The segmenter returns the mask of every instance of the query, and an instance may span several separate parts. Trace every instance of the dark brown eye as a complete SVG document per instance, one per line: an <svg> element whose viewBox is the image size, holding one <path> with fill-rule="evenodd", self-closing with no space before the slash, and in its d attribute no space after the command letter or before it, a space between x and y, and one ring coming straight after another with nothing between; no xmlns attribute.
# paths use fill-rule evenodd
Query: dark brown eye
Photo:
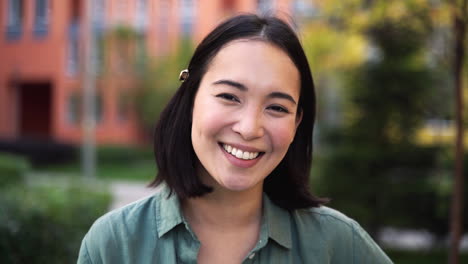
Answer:
<svg viewBox="0 0 468 264"><path fill-rule="evenodd" d="M268 107L268 109L278 112L283 113L289 113L289 111L285 108L281 106L275 105Z"/></svg>
<svg viewBox="0 0 468 264"><path fill-rule="evenodd" d="M218 97L228 101L240 102L238 98L231 94L225 93L220 94L215 96Z"/></svg>

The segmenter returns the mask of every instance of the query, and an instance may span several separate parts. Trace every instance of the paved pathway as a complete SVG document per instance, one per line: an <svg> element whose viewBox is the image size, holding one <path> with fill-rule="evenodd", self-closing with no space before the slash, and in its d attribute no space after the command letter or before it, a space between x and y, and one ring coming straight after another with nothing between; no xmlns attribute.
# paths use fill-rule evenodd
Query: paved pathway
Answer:
<svg viewBox="0 0 468 264"><path fill-rule="evenodd" d="M114 197L110 210L116 209L121 207L132 202L151 195L154 193L155 189L146 187L146 183L139 183L127 181L113 181L110 185L111 191Z"/></svg>

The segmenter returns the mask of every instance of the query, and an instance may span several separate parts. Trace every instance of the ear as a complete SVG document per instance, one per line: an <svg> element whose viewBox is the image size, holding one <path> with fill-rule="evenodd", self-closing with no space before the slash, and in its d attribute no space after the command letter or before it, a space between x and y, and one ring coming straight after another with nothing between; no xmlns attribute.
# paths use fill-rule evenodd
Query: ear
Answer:
<svg viewBox="0 0 468 264"><path fill-rule="evenodd" d="M296 131L301 122L302 121L303 113L302 109L298 109L298 114L297 112L295 124L296 125L295 127Z"/></svg>

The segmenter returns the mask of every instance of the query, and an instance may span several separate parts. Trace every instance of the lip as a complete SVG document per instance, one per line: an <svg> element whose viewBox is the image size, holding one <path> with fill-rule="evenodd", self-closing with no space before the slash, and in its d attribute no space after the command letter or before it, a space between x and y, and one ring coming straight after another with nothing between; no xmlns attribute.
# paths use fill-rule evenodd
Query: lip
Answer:
<svg viewBox="0 0 468 264"><path fill-rule="evenodd" d="M262 157L263 157L263 153L260 153L258 157L254 159L248 160L246 160L240 159L226 152L222 145L224 143L219 143L221 144L218 144L221 151L230 163L235 166L243 168L248 168L252 167L259 162ZM242 148L242 146L238 145L233 145L226 143L227 144L240 149L251 152L262 152L260 151L259 151L254 148Z"/></svg>

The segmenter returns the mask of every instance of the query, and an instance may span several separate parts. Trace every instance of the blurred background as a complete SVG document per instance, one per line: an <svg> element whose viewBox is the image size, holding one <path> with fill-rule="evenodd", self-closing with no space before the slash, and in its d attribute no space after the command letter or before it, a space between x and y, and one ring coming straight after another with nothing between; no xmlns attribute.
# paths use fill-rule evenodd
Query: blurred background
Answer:
<svg viewBox="0 0 468 264"><path fill-rule="evenodd" d="M467 189L468 179L455 184L456 108L467 118L466 110L456 103L467 101L463 93L456 93L455 76L460 76L460 91L466 90L468 81L468 64L462 53L468 48L466 37L467 18L466 1L430 0L168 0L0 0L0 263L75 263L83 235L97 218L108 211L152 193L145 185L152 180L157 171L152 154L152 130L161 110L179 85L178 74L186 67L196 44L222 20L240 12L250 12L276 14L290 22L299 34L313 71L318 101L312 180L313 193L331 198L330 206L357 220L385 250L395 263L447 263L450 245L451 204L454 187ZM460 236L460 263L468 263L468 235ZM468 217L458 217L464 230L468 230ZM468 208L468 195L464 195L464 216ZM468 155L459 160L468 167ZM459 147L468 137L462 135Z"/></svg>

